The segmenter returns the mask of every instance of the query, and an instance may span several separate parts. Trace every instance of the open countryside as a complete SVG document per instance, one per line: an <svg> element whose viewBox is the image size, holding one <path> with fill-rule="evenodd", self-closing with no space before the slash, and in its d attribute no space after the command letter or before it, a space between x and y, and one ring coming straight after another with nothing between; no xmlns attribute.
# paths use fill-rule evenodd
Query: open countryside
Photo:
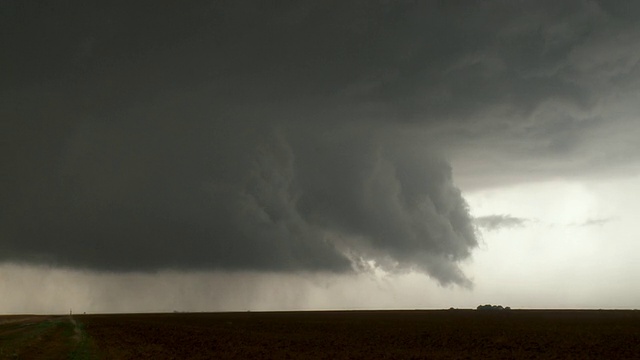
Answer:
<svg viewBox="0 0 640 360"><path fill-rule="evenodd" d="M491 359L559 359L640 358L640 310L521 310L489 311L451 309L447 310L262 312L133 314L120 314L57 316L0 316L0 359L261 359L284 358L326 359L442 359L478 358Z"/></svg>

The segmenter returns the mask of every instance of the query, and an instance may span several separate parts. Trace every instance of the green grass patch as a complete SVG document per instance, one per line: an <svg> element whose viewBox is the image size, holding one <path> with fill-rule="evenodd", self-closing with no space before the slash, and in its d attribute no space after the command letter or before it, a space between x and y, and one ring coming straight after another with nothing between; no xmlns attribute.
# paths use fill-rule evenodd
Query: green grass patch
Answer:
<svg viewBox="0 0 640 360"><path fill-rule="evenodd" d="M90 338L86 332L84 328L84 324L80 322L76 321L73 332L73 337L75 341L77 341L76 345L74 349L71 353L69 358L72 360L79 360L96 359L97 357L92 350L92 343Z"/></svg>

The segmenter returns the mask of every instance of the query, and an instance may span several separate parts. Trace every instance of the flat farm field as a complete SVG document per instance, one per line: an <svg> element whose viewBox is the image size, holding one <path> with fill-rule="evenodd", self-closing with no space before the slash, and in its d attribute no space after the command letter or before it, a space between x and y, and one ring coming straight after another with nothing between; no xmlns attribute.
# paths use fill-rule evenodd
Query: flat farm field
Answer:
<svg viewBox="0 0 640 360"><path fill-rule="evenodd" d="M77 315L61 317L31 317L21 320L16 317L0 317L0 358L32 359L331 359L640 359L640 311L524 310L498 311L456 310L408 311L349 311L206 313Z"/></svg>

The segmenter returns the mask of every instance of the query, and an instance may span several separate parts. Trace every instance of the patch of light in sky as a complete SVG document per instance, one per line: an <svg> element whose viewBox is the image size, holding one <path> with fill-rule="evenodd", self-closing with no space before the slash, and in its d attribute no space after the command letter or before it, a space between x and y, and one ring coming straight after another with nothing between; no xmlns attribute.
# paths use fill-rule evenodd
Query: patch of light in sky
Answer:
<svg viewBox="0 0 640 360"><path fill-rule="evenodd" d="M640 291L636 285L640 279L640 267L633 254L640 252L640 244L635 227L640 219L635 208L640 201L640 186L637 178L594 182L549 182L518 185L500 189L493 189L465 194L473 216L503 214L527 219L523 226L482 232L483 246L475 252L473 261L464 270L474 275L477 292L490 294L495 298L503 298L515 307L598 308L602 307L625 308L640 307Z"/></svg>
<svg viewBox="0 0 640 360"><path fill-rule="evenodd" d="M501 214L507 214L517 217L526 218L532 221L538 221L553 225L565 225L572 224L576 225L590 219L606 217L599 208L599 200L594 192L584 184L575 182L561 182L551 182L516 185L505 188L493 189L465 194L465 197L469 204L472 215L477 216Z"/></svg>

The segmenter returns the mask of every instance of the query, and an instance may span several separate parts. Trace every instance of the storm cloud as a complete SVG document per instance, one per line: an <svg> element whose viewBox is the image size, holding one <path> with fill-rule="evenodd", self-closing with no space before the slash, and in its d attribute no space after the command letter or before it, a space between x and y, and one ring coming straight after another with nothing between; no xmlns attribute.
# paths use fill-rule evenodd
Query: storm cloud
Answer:
<svg viewBox="0 0 640 360"><path fill-rule="evenodd" d="M427 273L442 284L470 284L458 266L478 245L468 208L453 178L452 162L470 187L486 182L486 173L507 182L551 172L569 175L607 166L615 168L634 164L637 142L612 142L610 132L628 127L630 114L610 119L613 104L634 104L635 97L619 97L617 89L637 88L637 25L628 18L638 11L586 1L537 3L477 2L472 4L401 1L348 1L332 4L321 2L198 1L179 5L166 2L41 4L27 1L2 2L2 32L7 56L2 57L2 118L0 252L2 260L46 263L101 270L208 269L274 271L364 271L374 266L390 271L414 270Z"/></svg>

